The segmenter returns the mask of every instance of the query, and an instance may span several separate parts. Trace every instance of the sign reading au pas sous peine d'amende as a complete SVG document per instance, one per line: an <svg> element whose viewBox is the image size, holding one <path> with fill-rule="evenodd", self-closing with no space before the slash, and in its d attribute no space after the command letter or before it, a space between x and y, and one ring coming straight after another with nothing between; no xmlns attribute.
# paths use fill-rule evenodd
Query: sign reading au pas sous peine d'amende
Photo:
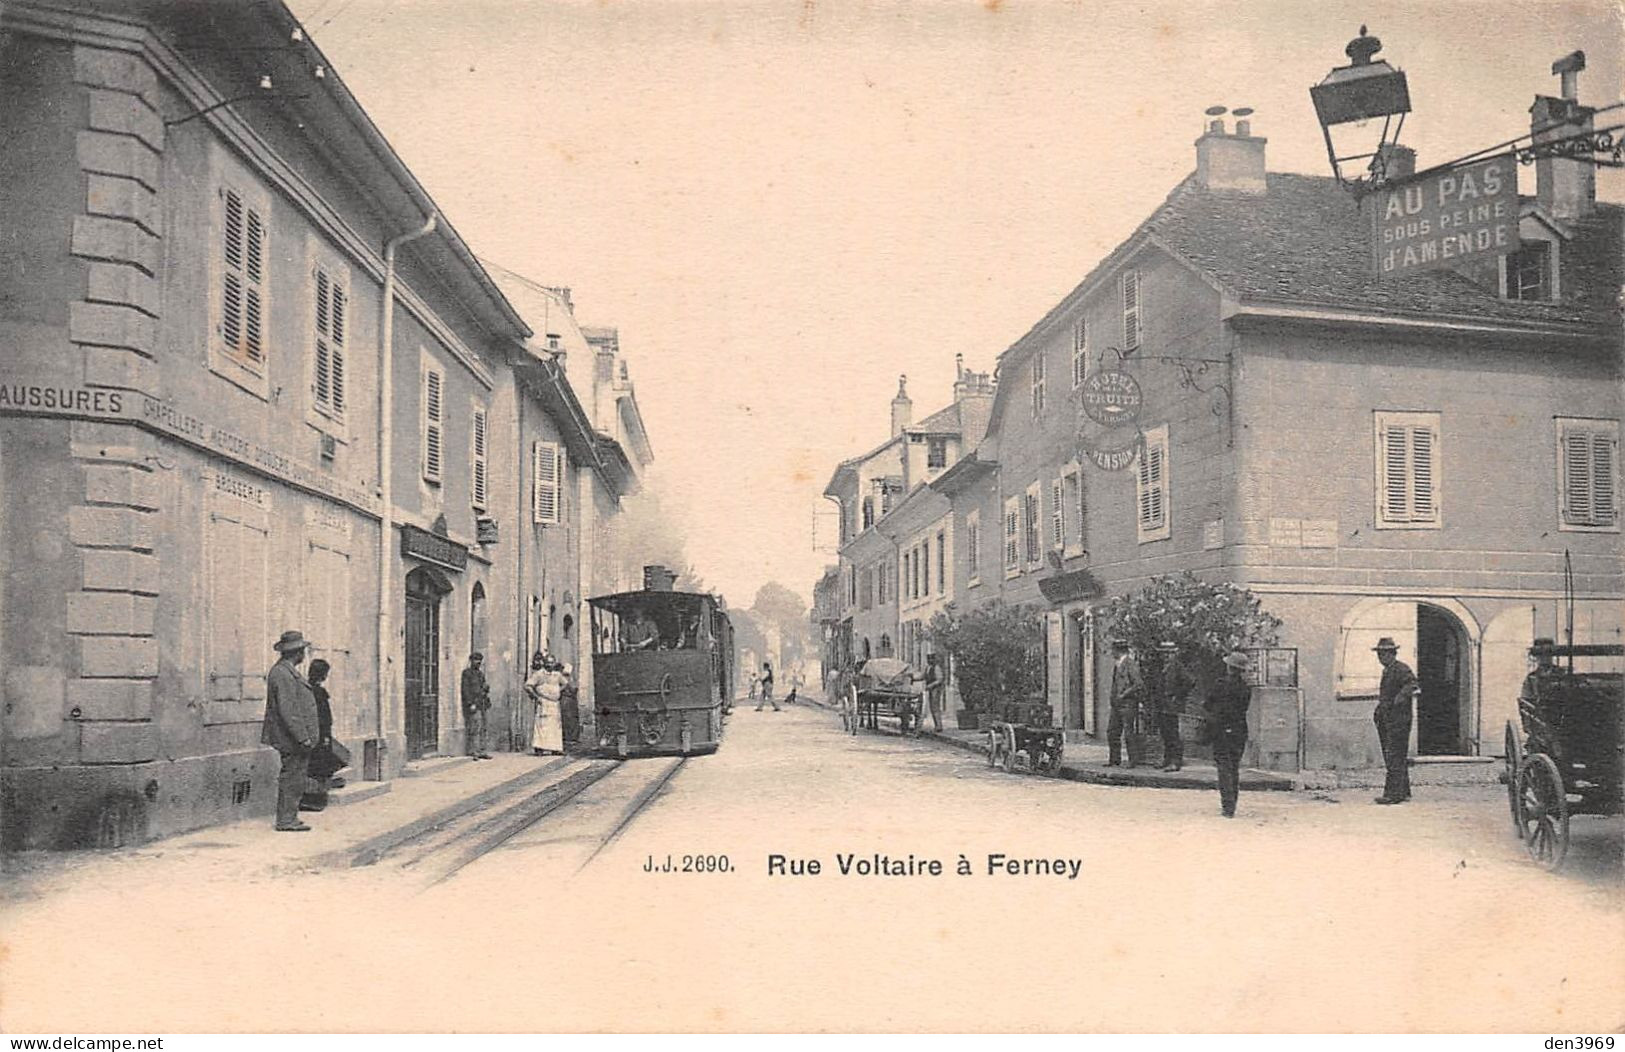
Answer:
<svg viewBox="0 0 1625 1052"><path fill-rule="evenodd" d="M1363 203L1371 215L1374 271L1383 278L1398 277L1425 270L1455 266L1480 258L1491 259L1519 248L1519 213L1515 160L1508 155L1429 175L1373 194Z"/></svg>

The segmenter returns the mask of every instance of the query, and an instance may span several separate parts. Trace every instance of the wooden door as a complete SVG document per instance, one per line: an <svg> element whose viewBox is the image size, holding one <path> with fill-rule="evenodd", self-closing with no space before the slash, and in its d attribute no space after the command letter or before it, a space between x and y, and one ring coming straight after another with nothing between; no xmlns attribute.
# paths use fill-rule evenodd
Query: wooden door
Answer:
<svg viewBox="0 0 1625 1052"><path fill-rule="evenodd" d="M405 674L405 724L408 759L416 759L438 750L438 694L439 601L409 594L406 601L405 636L406 661Z"/></svg>

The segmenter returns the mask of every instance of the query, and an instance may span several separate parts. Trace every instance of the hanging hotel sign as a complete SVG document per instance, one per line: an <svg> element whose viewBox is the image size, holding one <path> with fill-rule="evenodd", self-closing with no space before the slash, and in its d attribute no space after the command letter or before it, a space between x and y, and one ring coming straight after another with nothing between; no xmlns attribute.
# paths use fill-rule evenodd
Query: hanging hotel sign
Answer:
<svg viewBox="0 0 1625 1052"><path fill-rule="evenodd" d="M401 524L401 553L444 568L460 572L466 569L468 558L467 548L460 544L409 524Z"/></svg>
<svg viewBox="0 0 1625 1052"><path fill-rule="evenodd" d="M1137 382L1131 374L1120 369L1096 371L1087 377L1082 385L1080 399L1084 413L1094 422L1108 426L1136 421L1143 404L1143 395Z"/></svg>
<svg viewBox="0 0 1625 1052"><path fill-rule="evenodd" d="M1121 369L1099 370L1089 375L1079 390L1078 399L1085 417L1100 427L1081 426L1078 433L1079 448L1099 468L1110 471L1124 470L1134 464L1140 454L1144 439L1137 423L1144 401L1140 386L1132 375Z"/></svg>
<svg viewBox="0 0 1625 1052"><path fill-rule="evenodd" d="M1494 259L1519 248L1519 208L1514 157L1502 156L1425 176L1372 194L1361 204L1371 212L1373 268L1378 276L1389 279L1423 271Z"/></svg>

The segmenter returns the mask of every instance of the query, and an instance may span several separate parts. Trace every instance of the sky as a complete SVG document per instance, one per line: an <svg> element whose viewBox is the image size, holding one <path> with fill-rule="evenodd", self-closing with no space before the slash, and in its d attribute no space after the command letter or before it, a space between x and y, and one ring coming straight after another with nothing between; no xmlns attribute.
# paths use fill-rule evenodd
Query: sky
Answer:
<svg viewBox="0 0 1625 1052"><path fill-rule="evenodd" d="M899 375L907 374L916 420L950 402L956 353L982 371L1070 290L1191 172L1207 106L1254 107L1253 134L1266 136L1269 170L1329 173L1307 89L1345 59L1343 48L1364 21L1385 44L1381 56L1408 73L1413 109L1402 136L1424 168L1527 132L1533 95L1558 93L1550 63L1578 47L1588 52L1579 97L1596 106L1621 99L1621 17L1608 2L1203 2L932 2L632 0L295 0L289 4L354 94L476 254L546 284L570 286L581 323L617 326L657 457L650 474L700 576L742 606L770 579L810 599L812 583L835 557L832 506L820 496L836 464L885 440ZM1625 199L1618 171L1599 178L1599 196Z"/></svg>

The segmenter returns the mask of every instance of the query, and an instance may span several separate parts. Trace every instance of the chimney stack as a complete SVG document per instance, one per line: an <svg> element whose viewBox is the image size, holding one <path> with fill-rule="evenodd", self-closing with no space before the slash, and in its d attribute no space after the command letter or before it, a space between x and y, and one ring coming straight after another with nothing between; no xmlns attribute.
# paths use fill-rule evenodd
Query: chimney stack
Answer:
<svg viewBox="0 0 1625 1052"><path fill-rule="evenodd" d="M1584 51L1575 51L1553 63L1551 73L1560 76L1561 97L1537 95L1531 110L1531 130L1533 143L1539 143L1590 133L1594 128L1594 108L1578 103L1577 74L1587 67ZM1576 219L1590 214L1595 208L1595 169L1589 160L1547 157L1536 160L1536 194L1538 203L1555 217L1561 219Z"/></svg>
<svg viewBox="0 0 1625 1052"><path fill-rule="evenodd" d="M891 411L892 437L899 435L912 423L912 402L906 392L906 375L900 375L898 392L892 403Z"/></svg>
<svg viewBox="0 0 1625 1052"><path fill-rule="evenodd" d="M1265 169L1265 138L1252 136L1250 118L1254 111L1246 106L1233 111L1237 119L1235 135L1226 133L1222 116L1226 111L1226 107L1214 106L1205 111L1211 119L1204 134L1197 141L1197 180L1202 187L1209 190L1245 193L1264 193L1267 188Z"/></svg>

